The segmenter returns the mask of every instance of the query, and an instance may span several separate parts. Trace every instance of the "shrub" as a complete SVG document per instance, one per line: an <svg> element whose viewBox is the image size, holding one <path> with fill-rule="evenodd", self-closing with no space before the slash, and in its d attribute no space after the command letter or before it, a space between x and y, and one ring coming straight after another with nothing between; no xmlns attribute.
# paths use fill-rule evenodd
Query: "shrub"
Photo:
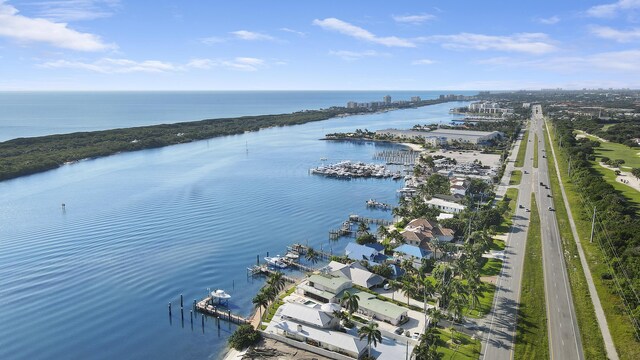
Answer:
<svg viewBox="0 0 640 360"><path fill-rule="evenodd" d="M253 326L247 324L239 326L235 331L229 338L228 342L231 347L237 350L241 350L245 348L258 342L261 338L261 334L253 328Z"/></svg>

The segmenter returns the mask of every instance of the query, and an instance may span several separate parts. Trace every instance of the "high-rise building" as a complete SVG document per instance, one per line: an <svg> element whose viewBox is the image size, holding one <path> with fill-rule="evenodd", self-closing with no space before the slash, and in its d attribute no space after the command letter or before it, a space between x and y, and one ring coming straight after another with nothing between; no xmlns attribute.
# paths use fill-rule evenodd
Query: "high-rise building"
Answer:
<svg viewBox="0 0 640 360"><path fill-rule="evenodd" d="M421 101L421 97L419 96L414 96L412 97L411 98L411 102L419 102Z"/></svg>
<svg viewBox="0 0 640 360"><path fill-rule="evenodd" d="M389 95L387 95L383 97L383 102L386 104L390 104L391 102L391 96Z"/></svg>

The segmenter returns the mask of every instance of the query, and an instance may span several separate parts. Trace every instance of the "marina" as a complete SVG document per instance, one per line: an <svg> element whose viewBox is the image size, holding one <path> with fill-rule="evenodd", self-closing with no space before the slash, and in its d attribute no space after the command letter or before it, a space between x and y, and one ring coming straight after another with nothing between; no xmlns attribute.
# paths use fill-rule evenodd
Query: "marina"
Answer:
<svg viewBox="0 0 640 360"><path fill-rule="evenodd" d="M362 178L391 178L398 180L402 178L401 172L393 172L387 169L384 165L374 164L368 164L361 162L354 162L347 160L335 164L325 165L310 169L310 173L341 179Z"/></svg>
<svg viewBox="0 0 640 360"><path fill-rule="evenodd" d="M420 155L420 151L406 150L383 150L385 151L380 151L374 154L373 159L385 161L387 165L396 165L413 166L416 160Z"/></svg>

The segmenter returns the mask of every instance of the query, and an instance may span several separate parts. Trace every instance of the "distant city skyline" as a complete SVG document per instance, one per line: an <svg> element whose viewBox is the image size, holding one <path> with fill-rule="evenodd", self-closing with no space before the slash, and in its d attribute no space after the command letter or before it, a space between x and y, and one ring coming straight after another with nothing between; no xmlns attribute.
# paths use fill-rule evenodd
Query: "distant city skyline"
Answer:
<svg viewBox="0 0 640 360"><path fill-rule="evenodd" d="M462 2L430 1L295 1L173 2L161 0L149 3L120 0L0 0L0 90L413 90L507 90L553 88L575 89L590 88L640 88L640 0L506 2L502 1Z"/></svg>

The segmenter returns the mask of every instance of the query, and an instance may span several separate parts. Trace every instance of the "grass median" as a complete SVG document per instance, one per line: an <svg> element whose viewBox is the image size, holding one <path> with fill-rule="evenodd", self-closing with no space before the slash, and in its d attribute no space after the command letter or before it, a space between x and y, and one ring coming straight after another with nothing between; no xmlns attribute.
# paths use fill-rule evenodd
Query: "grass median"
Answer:
<svg viewBox="0 0 640 360"><path fill-rule="evenodd" d="M513 170L511 173L510 179L509 181L509 185L518 185L521 183L522 175L522 171L520 170Z"/></svg>
<svg viewBox="0 0 640 360"><path fill-rule="evenodd" d="M563 252L569 278L576 315L581 337L584 354L586 359L606 359L606 353L602 336L595 316L595 312L579 257L576 244L569 224L567 210L562 199L559 180L555 168L555 162L550 146L547 140L546 147L551 189L554 195L554 204L563 247ZM594 244L590 244L583 239L589 239L591 225L590 216L581 213L581 206L578 195L573 188L572 184L567 181L567 163L559 149L554 137L553 128L550 129L553 141L551 145L555 148L555 154L558 158L558 165L563 176L563 183L576 225L583 249L593 277L595 285L609 324L616 326L610 328L611 334L621 359L635 359L640 358L640 350L633 337L633 331L628 321L616 308L621 300L602 281L599 275L608 272L601 252Z"/></svg>
<svg viewBox="0 0 640 360"><path fill-rule="evenodd" d="M521 293L517 319L516 339L514 359L549 359L549 353L547 317L544 292L544 280L542 256L541 229L539 216L534 194L531 194L531 214L525 250Z"/></svg>
<svg viewBox="0 0 640 360"><path fill-rule="evenodd" d="M525 131L524 135L519 148L515 163L514 164L515 167L522 167L524 164L526 152L527 145L528 141L529 131Z"/></svg>
<svg viewBox="0 0 640 360"><path fill-rule="evenodd" d="M533 164L533 168L538 168L538 137L536 132L534 135L534 147Z"/></svg>

